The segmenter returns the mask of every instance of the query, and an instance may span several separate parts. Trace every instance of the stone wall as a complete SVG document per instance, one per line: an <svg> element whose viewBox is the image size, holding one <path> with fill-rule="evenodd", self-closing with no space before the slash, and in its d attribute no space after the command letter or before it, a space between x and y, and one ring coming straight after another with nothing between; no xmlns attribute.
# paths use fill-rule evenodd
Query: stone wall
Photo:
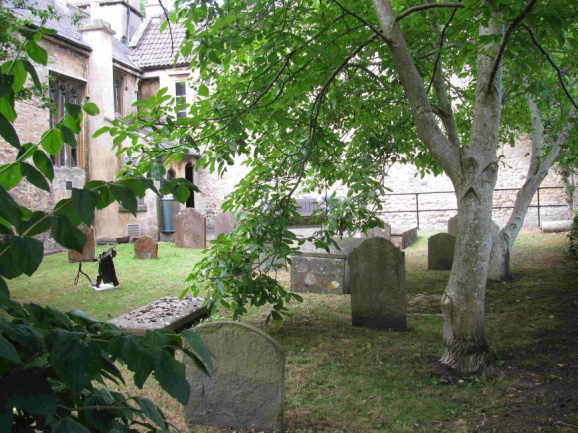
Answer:
<svg viewBox="0 0 578 433"><path fill-rule="evenodd" d="M66 183L70 182L73 187L82 187L86 179L86 147L86 122L82 134L79 138L78 157L78 167L71 168L63 167L54 167L54 177L51 194L33 186L24 180L10 192L17 202L34 210L47 211L51 210L58 201L71 196L71 191L66 189ZM53 38L43 38L39 43L49 54L48 66L35 65L39 80L44 84L48 84L50 74L56 74L82 82L86 82L87 72L87 53L79 49L72 48ZM38 143L42 135L49 127L49 109L42 106L42 102L35 99L24 101L16 101L17 118L14 124L19 136L21 143L31 142ZM12 162L16 156L16 150L0 138L0 164ZM63 249L48 236L44 234L38 237L44 241L46 252Z"/></svg>
<svg viewBox="0 0 578 433"><path fill-rule="evenodd" d="M384 219L389 221L394 227L417 227L415 193L419 193L419 209L423 211L429 209L450 209L445 211L420 212L419 219L420 229L445 229L449 218L457 213L457 205L451 181L446 175L421 177L414 166L396 164L390 169L385 181L385 186L392 189L391 195L384 196ZM225 197L243 176L245 169L238 164L228 167L224 177L220 178L204 169L195 173L196 183L202 191L196 198L196 207L207 216L207 227L212 230L214 216L220 212L220 207ZM501 160L496 189L518 189L524 184L528 166L530 145L528 137L522 137L514 148L506 144L501 150L504 156ZM562 205L562 207L540 209L541 221L565 220L571 218L571 209L567 206L563 179L552 169L543 182L541 187L558 187L558 189L547 189L540 191L540 205ZM494 207L504 207L513 206L517 191L496 191L494 198ZM495 209L494 220L502 227L507 221L512 209ZM537 209L529 208L524 227L538 227ZM342 188L337 188L337 193L344 195ZM537 196L532 204L537 204Z"/></svg>

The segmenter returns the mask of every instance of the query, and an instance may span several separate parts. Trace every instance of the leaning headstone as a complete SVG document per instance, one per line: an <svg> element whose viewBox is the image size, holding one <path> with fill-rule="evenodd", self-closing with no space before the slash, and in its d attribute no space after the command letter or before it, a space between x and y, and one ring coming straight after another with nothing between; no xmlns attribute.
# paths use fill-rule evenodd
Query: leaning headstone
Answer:
<svg viewBox="0 0 578 433"><path fill-rule="evenodd" d="M365 327L376 329L391 329L399 331L407 331L407 321L406 317L407 309L406 286L405 254L391 242L383 238L371 238L366 240L355 250L349 255L352 320L353 326Z"/></svg>
<svg viewBox="0 0 578 433"><path fill-rule="evenodd" d="M448 222L448 233L454 236L457 236L458 232L458 216L456 213L456 215L449 219Z"/></svg>
<svg viewBox="0 0 578 433"><path fill-rule="evenodd" d="M237 221L235 217L232 213L228 212L224 212L216 216L214 221L214 225L215 237L217 237L221 234L227 234L231 233L235 229Z"/></svg>
<svg viewBox="0 0 578 433"><path fill-rule="evenodd" d="M496 223L492 220L491 225L491 237L492 243L488 273L488 279L491 281L502 281L510 278L509 267L510 254L508 241L507 238Z"/></svg>
<svg viewBox="0 0 578 433"><path fill-rule="evenodd" d="M237 322L215 322L201 325L194 329L214 355L213 364L214 370L211 375L207 376L198 370L190 359L186 358L187 375L191 388L189 402L185 409L185 417L188 423L234 430L262 432L282 432L284 428L285 370L285 352L281 345L270 336L253 326Z"/></svg>
<svg viewBox="0 0 578 433"><path fill-rule="evenodd" d="M74 250L68 250L68 258L69 262L74 262L91 261L95 259L95 249L96 245L95 236L95 231L93 227L88 227L83 223L79 228L86 236L86 242L81 253Z"/></svg>
<svg viewBox="0 0 578 433"><path fill-rule="evenodd" d="M158 244L151 236L145 235L135 241L134 246L134 259L158 259Z"/></svg>
<svg viewBox="0 0 578 433"><path fill-rule="evenodd" d="M433 270L451 270L453 263L455 249L456 237L448 233L439 233L428 238L428 269Z"/></svg>
<svg viewBox="0 0 578 433"><path fill-rule="evenodd" d="M175 245L180 248L187 248L206 249L206 219L200 212L193 208L185 208L178 213L175 217Z"/></svg>

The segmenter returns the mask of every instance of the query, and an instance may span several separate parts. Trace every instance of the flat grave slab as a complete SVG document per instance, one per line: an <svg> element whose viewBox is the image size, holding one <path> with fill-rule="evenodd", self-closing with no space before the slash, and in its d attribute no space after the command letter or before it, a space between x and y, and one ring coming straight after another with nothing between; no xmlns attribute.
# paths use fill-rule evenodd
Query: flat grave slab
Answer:
<svg viewBox="0 0 578 433"><path fill-rule="evenodd" d="M133 310L108 322L128 332L134 333L139 335L144 334L146 330L170 330L177 331L186 327L196 320L200 319L209 315L210 309L204 305L204 298L185 297L181 300L176 296L168 296Z"/></svg>

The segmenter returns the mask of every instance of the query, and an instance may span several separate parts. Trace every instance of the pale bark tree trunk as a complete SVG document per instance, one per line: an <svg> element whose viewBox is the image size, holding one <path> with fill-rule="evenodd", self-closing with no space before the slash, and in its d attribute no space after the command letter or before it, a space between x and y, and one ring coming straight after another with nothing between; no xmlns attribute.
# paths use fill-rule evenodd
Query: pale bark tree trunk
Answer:
<svg viewBox="0 0 578 433"><path fill-rule="evenodd" d="M447 137L441 130L431 108L425 89L388 0L372 0L379 22L410 106L419 138L432 153L452 181L457 195L459 224L454 263L442 302L444 317L444 328L443 332L444 348L441 361L448 366L467 372L477 371L486 361L487 351L484 322L485 306L485 291L489 266L491 243L490 231L491 225L492 198L497 176L497 156L501 93L501 68L491 83L493 60L486 54L479 54L477 61L477 86L475 106L469 145L461 148L450 117L442 118L445 130L449 130ZM488 28L480 28L480 35L503 34L503 25L491 22ZM489 46L487 52L491 53L496 46Z"/></svg>
<svg viewBox="0 0 578 433"><path fill-rule="evenodd" d="M492 253L492 261L494 265L494 273L490 275L490 279L502 279L510 277L509 258L515 241L522 226L533 197L555 161L560 152L561 148L566 142L568 138L568 132L573 126L576 110L572 111L570 121L558 136L556 141L547 156L543 159L543 147L544 143L541 113L535 102L531 98L527 98L532 122L531 147L530 162L525 182L518 192L513 210L507 223L501 231L503 235L506 248Z"/></svg>

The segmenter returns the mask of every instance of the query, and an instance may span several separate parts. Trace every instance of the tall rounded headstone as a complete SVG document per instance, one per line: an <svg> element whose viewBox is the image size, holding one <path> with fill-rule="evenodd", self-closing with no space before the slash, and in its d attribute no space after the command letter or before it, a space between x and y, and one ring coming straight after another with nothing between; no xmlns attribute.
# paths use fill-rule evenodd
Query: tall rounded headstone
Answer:
<svg viewBox="0 0 578 433"><path fill-rule="evenodd" d="M221 234L227 234L231 233L235 229L237 222L236 218L231 212L225 212L220 214L215 217L214 225L215 237L217 237Z"/></svg>
<svg viewBox="0 0 578 433"><path fill-rule="evenodd" d="M282 432L284 428L285 370L285 352L281 345L270 336L253 326L237 322L214 322L201 325L194 329L214 355L213 364L214 370L211 375L207 376L198 370L190 359L186 358L187 375L191 388L189 402L185 408L185 419L192 424L246 431L253 429L257 432Z"/></svg>
<svg viewBox="0 0 578 433"><path fill-rule="evenodd" d="M180 248L187 248L206 249L206 219L200 212L193 208L185 208L178 213L175 217L175 245Z"/></svg>
<svg viewBox="0 0 578 433"><path fill-rule="evenodd" d="M352 320L353 326L365 327L376 329L391 329L401 331L407 330L407 317L405 253L388 240L378 237L365 240L356 250L349 255Z"/></svg>
<svg viewBox="0 0 578 433"><path fill-rule="evenodd" d="M439 233L428 238L428 269L433 270L451 270L452 268L455 249L456 237L448 233Z"/></svg>

